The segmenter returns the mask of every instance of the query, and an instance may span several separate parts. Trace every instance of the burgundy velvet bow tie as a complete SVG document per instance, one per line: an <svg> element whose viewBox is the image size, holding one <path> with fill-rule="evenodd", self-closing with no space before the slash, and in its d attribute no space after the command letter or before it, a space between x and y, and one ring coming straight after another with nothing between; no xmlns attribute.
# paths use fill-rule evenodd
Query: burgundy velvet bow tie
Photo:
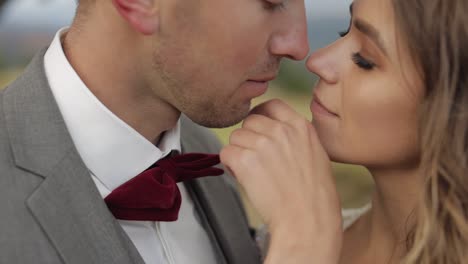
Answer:
<svg viewBox="0 0 468 264"><path fill-rule="evenodd" d="M223 170L218 168L213 167L220 162L218 155L195 153L191 153L171 157L167 157L160 160L147 170L120 186L108 195L105 199L106 204L110 210L117 219L127 220L148 221L176 221L181 204L181 195L176 183L201 177L208 176L218 176L223 174Z"/></svg>

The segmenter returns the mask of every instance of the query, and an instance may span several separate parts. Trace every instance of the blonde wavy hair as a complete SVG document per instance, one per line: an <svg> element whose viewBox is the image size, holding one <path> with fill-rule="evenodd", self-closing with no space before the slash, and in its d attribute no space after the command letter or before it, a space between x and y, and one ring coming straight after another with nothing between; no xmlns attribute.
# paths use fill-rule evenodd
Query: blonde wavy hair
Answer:
<svg viewBox="0 0 468 264"><path fill-rule="evenodd" d="M468 0L392 0L398 28L404 37L414 61L419 66L425 86L425 96L421 117L421 164L427 179L422 200L415 212L415 224L408 236L408 251L403 263L429 263L444 264L467 263L468 259L468 66Z"/></svg>

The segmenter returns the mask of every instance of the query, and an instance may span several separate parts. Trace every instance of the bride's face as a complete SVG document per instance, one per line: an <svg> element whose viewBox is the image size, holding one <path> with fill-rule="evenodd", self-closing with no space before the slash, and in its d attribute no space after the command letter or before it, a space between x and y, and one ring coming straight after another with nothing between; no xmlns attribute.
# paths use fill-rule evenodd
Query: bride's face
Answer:
<svg viewBox="0 0 468 264"><path fill-rule="evenodd" d="M360 164L374 168L403 168L417 165L419 154L418 136L419 108L423 97L424 91L421 79L406 47L404 39L400 33L395 20L391 0L356 0L352 7L352 19L350 28L347 34L329 46L311 55L307 63L308 69L321 77L314 90L314 99L311 104L311 110L313 114L313 123L317 130L321 141L333 161Z"/></svg>

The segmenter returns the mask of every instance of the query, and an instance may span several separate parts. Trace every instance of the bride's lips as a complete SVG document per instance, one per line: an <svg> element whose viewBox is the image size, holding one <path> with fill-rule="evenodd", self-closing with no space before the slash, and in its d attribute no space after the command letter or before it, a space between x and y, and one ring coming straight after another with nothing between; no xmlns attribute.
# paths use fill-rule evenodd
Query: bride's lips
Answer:
<svg viewBox="0 0 468 264"><path fill-rule="evenodd" d="M315 94L314 93L313 99L310 106L311 112L315 115L325 115L335 117L339 117L338 114L332 111L322 103L319 97Z"/></svg>

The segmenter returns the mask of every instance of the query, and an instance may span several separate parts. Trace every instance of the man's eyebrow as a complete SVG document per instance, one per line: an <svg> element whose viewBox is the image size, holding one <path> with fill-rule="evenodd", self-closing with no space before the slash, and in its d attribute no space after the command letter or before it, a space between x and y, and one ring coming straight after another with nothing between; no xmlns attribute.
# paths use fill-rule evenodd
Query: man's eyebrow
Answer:
<svg viewBox="0 0 468 264"><path fill-rule="evenodd" d="M354 19L353 20L353 25L362 33L369 37L379 48L385 55L388 55L387 51L384 44L380 34L377 29L370 24L360 19L356 18Z"/></svg>

